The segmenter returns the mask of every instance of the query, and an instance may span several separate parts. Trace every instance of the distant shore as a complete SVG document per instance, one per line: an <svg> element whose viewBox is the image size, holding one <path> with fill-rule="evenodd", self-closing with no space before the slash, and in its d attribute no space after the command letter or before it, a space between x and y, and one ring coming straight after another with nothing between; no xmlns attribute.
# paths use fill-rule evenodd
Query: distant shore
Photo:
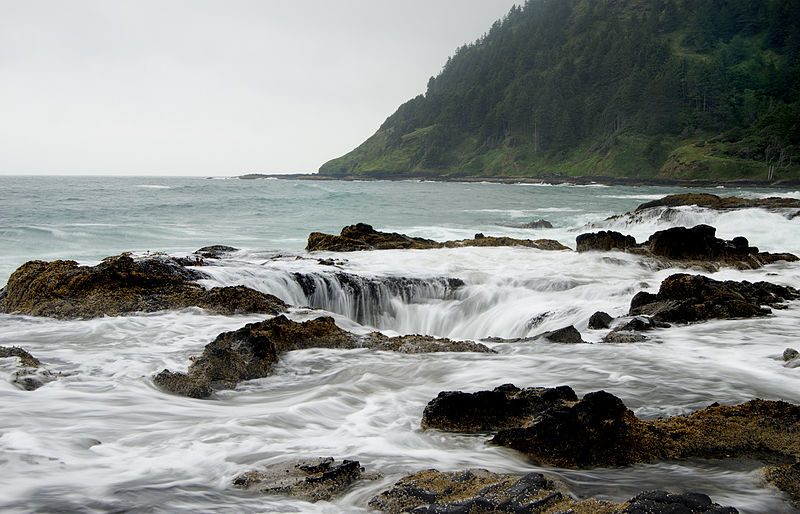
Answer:
<svg viewBox="0 0 800 514"><path fill-rule="evenodd" d="M566 176L524 177L473 176L457 177L432 176L378 177L348 176L337 177L315 174L246 174L236 177L245 180L268 179L299 180L335 181L417 181L479 183L483 182L505 184L564 184L587 185L596 184L614 186L649 186L702 187L750 187L773 188L791 188L800 187L800 179L793 179L773 181L738 180L689 180L658 178L643 178L595 176L570 177Z"/></svg>

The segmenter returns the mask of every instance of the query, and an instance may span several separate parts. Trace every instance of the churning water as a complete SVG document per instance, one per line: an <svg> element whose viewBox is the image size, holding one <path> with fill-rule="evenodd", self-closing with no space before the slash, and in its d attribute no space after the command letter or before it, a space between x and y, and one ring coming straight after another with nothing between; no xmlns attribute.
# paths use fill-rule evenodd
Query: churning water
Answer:
<svg viewBox="0 0 800 514"><path fill-rule="evenodd" d="M602 388L620 397L639 417L650 418L686 413L716 402L733 405L756 397L800 403L800 369L786 368L780 357L785 347L799 347L800 303L762 319L714 321L656 330L644 344L557 345L544 342L490 344L498 353L405 355L364 350L302 350L284 355L269 377L243 383L206 401L164 394L149 378L164 368L183 370L217 334L263 318L259 316L216 316L196 309L130 316L67 321L0 314L0 346L22 346L61 377L33 392L20 391L10 383L10 360L0 359L0 510L12 512L74 511L363 512L368 499L405 474L427 468L448 471L480 466L496 472L546 471L562 478L575 494L622 501L647 488L700 491L743 512L788 512L792 509L779 492L760 483L755 462L694 460L579 471L539 467L514 451L485 444L488 438L420 430L422 408L442 390L478 391L511 382L520 387L571 385L579 395ZM339 326L355 332L416 333L467 339L524 337L574 324L590 343L598 343L605 332L587 329L588 316L599 309L623 317L634 294L641 290L656 291L662 279L682 269L657 270L637 256L618 253L549 252L524 248L478 248L310 254L303 250L310 231L337 233L345 225L366 221L379 229L440 240L469 238L476 234L555 239L573 248L578 233L603 229L619 230L642 240L658 229L706 223L715 226L719 237L743 235L762 250L800 253L800 216L754 209L723 213L693 208L606 220L649 200L689 189L400 182L343 182L177 178L0 177L0 284L25 260L66 258L89 264L122 251L186 254L212 243L241 248L222 260L208 260L206 286L242 284L276 295L295 306L288 316L300 321L325 314L334 316ZM295 457L353 458L385 478L359 486L335 502L312 504L284 497L265 497L231 488L231 478L244 471ZM753 272L727 269L709 275L716 279L765 280L800 288L800 264L778 263ZM714 189L719 196L800 196L794 191ZM514 228L543 217L555 226L548 229ZM333 257L335 266L318 262Z"/></svg>

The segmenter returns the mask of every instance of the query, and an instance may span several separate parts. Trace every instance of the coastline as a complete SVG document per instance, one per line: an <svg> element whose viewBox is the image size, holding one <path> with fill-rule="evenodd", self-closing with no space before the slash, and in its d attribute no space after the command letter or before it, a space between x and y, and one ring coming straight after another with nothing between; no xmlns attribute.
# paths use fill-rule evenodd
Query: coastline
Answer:
<svg viewBox="0 0 800 514"><path fill-rule="evenodd" d="M586 185L634 186L697 187L723 187L728 188L743 187L766 188L793 188L800 187L800 179L793 179L773 181L735 180L689 180L658 178L642 178L599 176L591 176L571 177L560 175L537 177L468 176L459 177L433 176L428 175L395 177L391 176L374 177L354 176L346 176L338 177L316 174L265 174L253 173L234 177L243 180L272 179L293 180L371 182L390 181L415 181L469 183L526 184L556 185L561 184Z"/></svg>

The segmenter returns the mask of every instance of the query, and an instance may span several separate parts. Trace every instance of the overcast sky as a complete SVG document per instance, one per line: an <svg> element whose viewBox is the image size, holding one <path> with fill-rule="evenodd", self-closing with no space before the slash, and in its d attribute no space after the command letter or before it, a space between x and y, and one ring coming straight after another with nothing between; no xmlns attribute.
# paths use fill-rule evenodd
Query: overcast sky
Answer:
<svg viewBox="0 0 800 514"><path fill-rule="evenodd" d="M111 174L234 175L251 172L276 173L314 173L323 162L346 153L368 138L399 105L424 91L429 77L438 73L457 47L480 37L519 0L0 0L0 174Z"/></svg>

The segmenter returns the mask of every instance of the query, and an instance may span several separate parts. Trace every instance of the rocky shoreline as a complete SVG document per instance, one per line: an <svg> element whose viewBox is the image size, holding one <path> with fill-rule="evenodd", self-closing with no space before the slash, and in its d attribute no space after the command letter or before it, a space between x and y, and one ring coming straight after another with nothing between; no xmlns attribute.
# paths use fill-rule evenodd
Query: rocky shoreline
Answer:
<svg viewBox="0 0 800 514"><path fill-rule="evenodd" d="M244 381L267 377L285 352L314 348L419 353L459 352L494 353L485 343L417 335L388 336L379 332L358 334L341 329L330 316L321 316L301 322L290 319L292 307L273 295L242 286L206 288L199 285L205 260L224 258L234 247L206 247L183 259L157 255L135 258L127 254L107 258L95 266L80 266L75 261L29 261L13 273L0 293L0 312L65 319L86 318L197 307L214 314L262 314L270 317L221 334L205 346L201 355L190 358L187 372L164 370L151 376L152 382L165 392L203 400ZM760 476L800 505L800 405L755 398L739 405L713 405L684 415L648 420L637 417L618 396L603 390L585 393L581 399L570 386L522 388L506 383L491 390L474 392L442 391L424 407L419 424L421 429L487 436L487 442L518 451L537 464L572 469L619 467L666 460L748 458L764 463ZM369 507L384 512L508 512L733 513L737 509L716 504L703 493L645 491L623 503L575 498L569 489L544 475L499 473L481 469L442 471L431 469L411 473L369 500ZM590 330L609 330L602 343L635 343L645 339L641 332L669 328L671 323L695 323L707 320L766 316L800 297L798 289L766 282L718 281L702 275L674 273L663 280L657 293L641 291L632 296L626 319L613 328L615 318L599 311L589 322ZM797 262L794 254L761 252L741 236L728 241L716 237L714 227L699 225L657 231L643 244L619 232L604 231L576 236L576 252L627 252L655 262L661 267L753 269L780 261ZM364 481L381 477L381 469L368 472L355 460L336 461L328 457L283 462L264 469L246 471L232 479L232 486L262 494L290 495L309 501L330 501ZM310 233L306 250L336 252L393 249L435 249L474 246L520 246L534 250L573 251L557 241L516 239L478 234L474 239L442 242L377 231L362 223L345 227L339 235ZM24 349L0 347L0 359L18 359L13 384L30 392L58 378ZM643 204L642 209L704 204L707 208L795 208L794 203L771 201L760 204L690 195ZM519 340L484 340L488 343L530 343L544 340L562 344L586 344L574 326ZM782 357L788 365L798 359L798 353L788 348Z"/></svg>

